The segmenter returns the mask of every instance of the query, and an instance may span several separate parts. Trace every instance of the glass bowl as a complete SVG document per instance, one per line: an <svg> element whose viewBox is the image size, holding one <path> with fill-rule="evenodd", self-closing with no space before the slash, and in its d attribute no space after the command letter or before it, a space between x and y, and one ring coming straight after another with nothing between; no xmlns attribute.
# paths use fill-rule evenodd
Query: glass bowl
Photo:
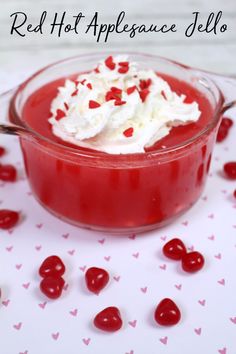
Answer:
<svg viewBox="0 0 236 354"><path fill-rule="evenodd" d="M42 206L58 217L77 226L114 233L133 233L142 232L163 226L171 222L186 211L197 201L203 190L209 170L212 152L221 118L223 112L236 102L227 102L219 86L221 82L227 80L217 76L212 79L210 74L186 66L157 56L135 53L128 53L130 60L137 62L142 69L151 69L187 82L207 98L213 109L213 114L208 123L201 132L192 138L174 147L142 153L118 155L107 154L96 151L86 151L79 148L68 147L44 137L26 125L22 118L22 111L25 103L30 95L44 85L60 78L91 70L99 60L103 59L111 53L99 53L79 56L67 59L50 65L36 73L14 91L1 96L2 102L6 100L7 122L0 125L0 132L19 135L26 172L33 194ZM233 80L228 85L236 84Z"/></svg>

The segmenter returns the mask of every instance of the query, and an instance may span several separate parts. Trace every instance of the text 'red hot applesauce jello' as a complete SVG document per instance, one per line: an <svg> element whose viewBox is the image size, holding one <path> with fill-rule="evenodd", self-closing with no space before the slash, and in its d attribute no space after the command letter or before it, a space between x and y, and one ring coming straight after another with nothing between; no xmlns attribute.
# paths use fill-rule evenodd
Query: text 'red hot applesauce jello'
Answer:
<svg viewBox="0 0 236 354"><path fill-rule="evenodd" d="M220 120L224 100L214 83L192 69L158 57L131 53L127 55L118 54L108 57L98 54L76 57L54 64L37 73L20 87L13 98L9 111L11 122L22 126L19 130L27 175L33 193L42 205L57 216L76 225L93 229L119 233L140 232L165 225L191 207L199 197L203 189L210 164L212 150ZM16 119L17 113L22 119Z"/></svg>

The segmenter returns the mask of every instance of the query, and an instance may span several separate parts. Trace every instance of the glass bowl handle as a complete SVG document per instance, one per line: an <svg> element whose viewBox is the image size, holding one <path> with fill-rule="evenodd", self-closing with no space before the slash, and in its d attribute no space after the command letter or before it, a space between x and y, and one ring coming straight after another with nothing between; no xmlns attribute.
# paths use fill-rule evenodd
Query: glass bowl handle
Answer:
<svg viewBox="0 0 236 354"><path fill-rule="evenodd" d="M0 95L0 118L1 116L0 123L0 134L7 134L19 136L29 137L30 133L28 130L20 126L14 125L9 122L8 118L9 114L8 109L9 111L9 104L11 99L18 88L19 87L15 87L15 88L1 94Z"/></svg>
<svg viewBox="0 0 236 354"><path fill-rule="evenodd" d="M215 74L207 73L207 76L214 81L222 93L225 101L222 107L221 112L223 114L228 110L234 107L236 107L236 77L231 77L223 76Z"/></svg>

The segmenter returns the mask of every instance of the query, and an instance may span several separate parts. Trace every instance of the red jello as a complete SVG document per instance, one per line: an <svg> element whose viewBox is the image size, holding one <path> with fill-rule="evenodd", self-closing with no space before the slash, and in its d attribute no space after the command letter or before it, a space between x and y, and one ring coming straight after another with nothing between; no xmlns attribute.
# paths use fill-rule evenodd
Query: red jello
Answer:
<svg viewBox="0 0 236 354"><path fill-rule="evenodd" d="M224 104L224 98L214 83L205 74L169 60L149 55L129 53L130 60L138 63L140 69L149 69L157 71L169 83L173 91L186 95L186 102L197 102L202 115L197 122L173 128L170 133L143 153L114 155L78 147L62 141L52 134L48 119L50 115L50 105L57 92L58 86L62 86L66 78L75 78L78 72L87 72L97 65L107 55L101 54L79 56L53 64L35 74L19 88L10 102L9 119L14 126L4 127L5 132L19 134L22 148L27 176L33 193L42 205L57 216L76 225L105 231L122 233L133 232L141 232L159 227L169 223L190 208L197 200L202 192L210 165L212 151ZM136 89L149 90L148 81ZM126 134L130 135L133 131L129 130Z"/></svg>
<svg viewBox="0 0 236 354"><path fill-rule="evenodd" d="M48 122L51 101L56 96L58 87L64 83L63 79L52 82L35 91L27 100L23 109L23 121L35 131L49 140L67 148L72 148L80 155L67 159L61 155L54 155L58 150L57 145L45 153L44 149L28 141L21 141L25 159L26 170L32 189L42 204L55 213L76 224L98 228L107 228L111 230L119 230L142 228L150 228L150 225L162 225L191 206L195 202L202 190L209 167L212 147L215 135L205 137L186 145L179 154L173 148L194 137L202 131L212 118L212 108L209 102L203 94L188 84L173 77L162 75L168 82L173 90L179 94L184 93L188 102L197 101L201 114L198 122L173 128L169 135L160 140L143 154L132 154L124 156L111 155L94 151L94 163L90 163L91 158L86 162L83 155L92 151L64 142L52 134L51 127ZM155 152L162 151L164 146L167 151L156 163L155 158Z"/></svg>

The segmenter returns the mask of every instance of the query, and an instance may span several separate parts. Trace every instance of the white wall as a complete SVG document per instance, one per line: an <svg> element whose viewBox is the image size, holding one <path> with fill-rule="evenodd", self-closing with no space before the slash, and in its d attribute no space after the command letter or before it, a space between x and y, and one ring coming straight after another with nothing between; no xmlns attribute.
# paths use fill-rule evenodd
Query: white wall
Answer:
<svg viewBox="0 0 236 354"><path fill-rule="evenodd" d="M158 54L203 69L226 74L236 74L236 0L230 0L144 0L119 0L115 1L107 0L66 0L42 0L38 1L26 0L0 0L0 88L10 87L23 79L36 69L50 62L76 54L114 49L127 50L135 50ZM178 33L159 34L155 33L139 35L132 39L127 35L112 35L107 43L97 43L92 35L85 35L84 30L95 11L99 11L99 19L101 23L109 23L115 21L119 13L126 10L126 23L151 24L176 23L178 27ZM228 24L228 30L224 33L215 34L197 33L190 38L186 38L184 34L184 28L191 23L193 16L192 11L200 11L202 20L205 21L211 11L216 12L223 10L223 16L221 22ZM59 38L46 33L49 29L50 22L55 12L61 13L66 10L68 19L81 11L86 17L80 28L82 32L78 35L70 33ZM38 33L30 34L23 38L16 35L9 35L12 22L10 15L18 10L27 13L30 22L37 25L40 15L44 10L48 11L48 16L43 35Z"/></svg>

